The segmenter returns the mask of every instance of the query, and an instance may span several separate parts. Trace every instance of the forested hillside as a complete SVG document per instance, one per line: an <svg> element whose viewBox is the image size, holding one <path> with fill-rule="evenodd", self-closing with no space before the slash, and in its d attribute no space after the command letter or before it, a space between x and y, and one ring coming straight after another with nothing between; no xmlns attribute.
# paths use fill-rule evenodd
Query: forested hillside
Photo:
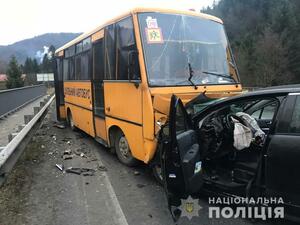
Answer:
<svg viewBox="0 0 300 225"><path fill-rule="evenodd" d="M242 81L245 86L264 86L277 85L291 83L300 83L300 0L221 0L216 2L213 6L203 10L204 13L215 15L223 19L227 32L239 69Z"/></svg>

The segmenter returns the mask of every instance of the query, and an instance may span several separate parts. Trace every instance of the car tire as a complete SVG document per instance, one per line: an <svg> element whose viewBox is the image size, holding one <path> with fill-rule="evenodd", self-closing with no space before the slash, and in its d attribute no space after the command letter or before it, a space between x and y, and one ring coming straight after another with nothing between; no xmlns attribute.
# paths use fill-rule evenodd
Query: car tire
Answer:
<svg viewBox="0 0 300 225"><path fill-rule="evenodd" d="M118 158L120 162L126 165L131 167L136 165L139 162L132 156L128 141L127 140L123 132L121 131L117 131L115 137L115 150Z"/></svg>

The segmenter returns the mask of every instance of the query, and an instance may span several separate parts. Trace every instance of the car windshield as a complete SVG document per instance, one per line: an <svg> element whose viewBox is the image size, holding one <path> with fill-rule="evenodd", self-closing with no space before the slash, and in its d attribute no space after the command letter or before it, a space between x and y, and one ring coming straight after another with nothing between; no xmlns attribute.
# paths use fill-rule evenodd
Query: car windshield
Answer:
<svg viewBox="0 0 300 225"><path fill-rule="evenodd" d="M205 95L205 93L202 93L200 94L185 104L185 107L188 113L188 114L192 115L197 113L203 110L212 104L220 101L224 99L225 99L225 97L221 98L211 98Z"/></svg>
<svg viewBox="0 0 300 225"><path fill-rule="evenodd" d="M206 19L194 16L157 13L141 13L138 15L143 45L148 82L150 86L171 86L217 84L227 84L239 82L232 77L236 78L236 68L233 62L228 44L227 38L222 24Z"/></svg>

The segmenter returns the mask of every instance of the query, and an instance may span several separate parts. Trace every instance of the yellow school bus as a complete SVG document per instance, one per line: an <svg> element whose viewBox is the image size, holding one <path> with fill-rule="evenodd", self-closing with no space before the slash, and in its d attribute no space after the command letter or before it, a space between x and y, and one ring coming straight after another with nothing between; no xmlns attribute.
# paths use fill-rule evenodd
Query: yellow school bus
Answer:
<svg viewBox="0 0 300 225"><path fill-rule="evenodd" d="M79 128L93 137L116 153L121 162L128 165L134 165L138 160L149 164L156 158L157 138L161 125L165 123L168 117L171 95L176 94L185 103L204 92L209 96L219 97L237 94L242 90L237 70L222 22L219 18L205 14L188 11L184 11L148 8L138 8L122 15L78 37L57 50L56 55L57 70L55 74L57 113L59 119L68 121L72 129Z"/></svg>

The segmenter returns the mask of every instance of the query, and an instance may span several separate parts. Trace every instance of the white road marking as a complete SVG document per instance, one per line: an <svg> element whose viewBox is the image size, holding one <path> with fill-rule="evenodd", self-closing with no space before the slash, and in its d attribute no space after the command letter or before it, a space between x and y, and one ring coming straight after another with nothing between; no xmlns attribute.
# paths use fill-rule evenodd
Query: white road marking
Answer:
<svg viewBox="0 0 300 225"><path fill-rule="evenodd" d="M102 175L103 180L101 179L102 183L104 180L104 185L106 186L108 191L109 197L111 200L112 205L114 213L114 218L112 218L117 224L124 225L128 225L128 223L124 214L121 207L114 190L113 188L106 172L103 172ZM98 158L99 162L100 165L104 165L101 160L101 158L99 152L95 152L96 157ZM97 178L100 179L100 177Z"/></svg>

